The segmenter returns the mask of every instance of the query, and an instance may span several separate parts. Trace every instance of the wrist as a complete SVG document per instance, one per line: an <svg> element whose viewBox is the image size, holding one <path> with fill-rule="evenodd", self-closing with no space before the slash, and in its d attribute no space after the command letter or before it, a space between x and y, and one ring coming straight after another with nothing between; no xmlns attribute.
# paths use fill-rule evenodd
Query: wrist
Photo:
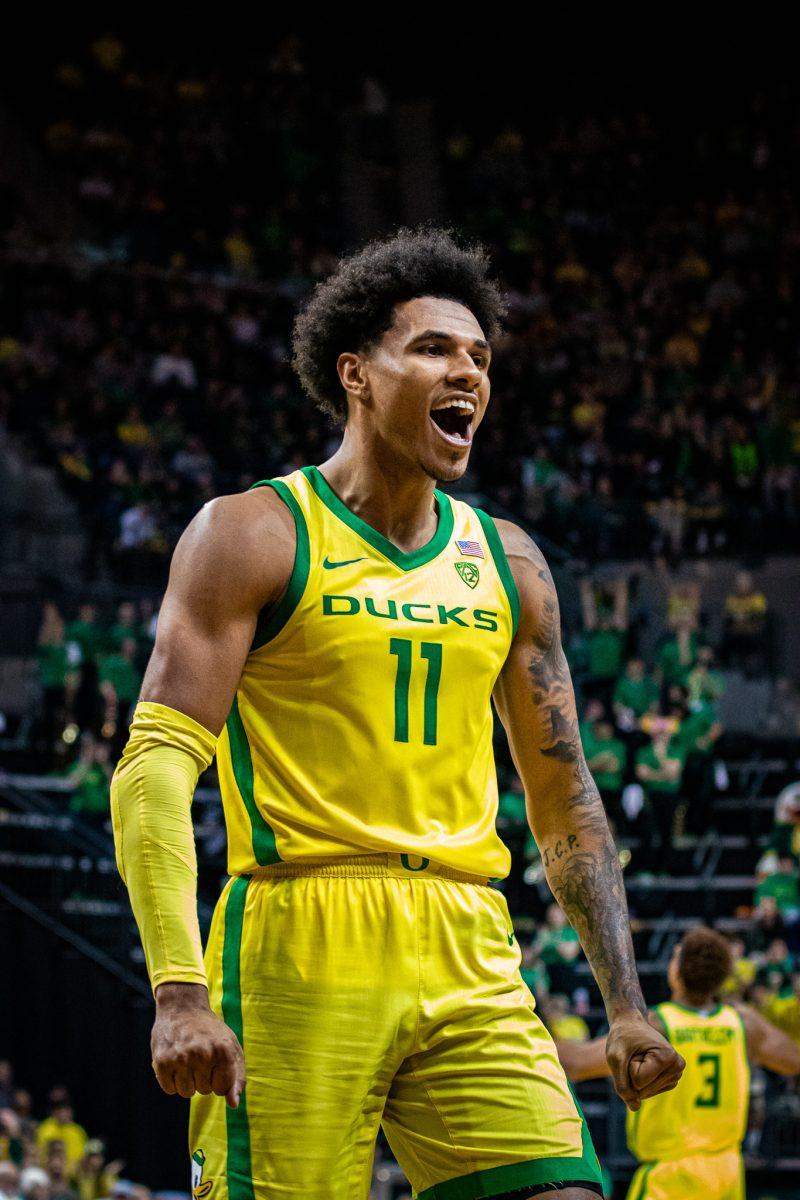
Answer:
<svg viewBox="0 0 800 1200"><path fill-rule="evenodd" d="M166 982L158 986L155 990L156 1012L210 1011L207 986L201 984L180 982Z"/></svg>
<svg viewBox="0 0 800 1200"><path fill-rule="evenodd" d="M647 1008L642 997L637 1000L611 1005L607 1005L606 1009L609 1025L623 1021L641 1021L648 1022Z"/></svg>

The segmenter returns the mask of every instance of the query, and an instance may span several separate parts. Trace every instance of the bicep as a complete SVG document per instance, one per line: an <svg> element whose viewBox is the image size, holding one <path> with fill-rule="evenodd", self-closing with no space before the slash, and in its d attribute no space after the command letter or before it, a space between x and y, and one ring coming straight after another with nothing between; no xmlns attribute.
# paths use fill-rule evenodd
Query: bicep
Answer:
<svg viewBox="0 0 800 1200"><path fill-rule="evenodd" d="M159 630L142 686L141 699L163 704L185 713L216 735L224 725L253 636L256 614L230 614L220 611L213 626L199 616L190 596L167 592L159 617Z"/></svg>
<svg viewBox="0 0 800 1200"><path fill-rule="evenodd" d="M161 703L185 713L217 735L226 721L241 673L252 644L260 608L277 600L291 572L294 550L287 535L282 538L280 528L270 542L269 566L262 565L257 546L264 545L259 509L241 503L244 497L226 497L229 506L198 514L176 548L165 598L159 615L155 644L142 686L141 700Z"/></svg>

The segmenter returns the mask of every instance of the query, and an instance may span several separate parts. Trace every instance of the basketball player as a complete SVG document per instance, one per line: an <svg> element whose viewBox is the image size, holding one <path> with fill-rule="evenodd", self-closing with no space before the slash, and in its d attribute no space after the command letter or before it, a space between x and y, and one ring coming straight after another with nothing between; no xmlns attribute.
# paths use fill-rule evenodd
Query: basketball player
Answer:
<svg viewBox="0 0 800 1200"><path fill-rule="evenodd" d="M234 1200L367 1198L379 1123L418 1196L431 1200L542 1196L581 1200L601 1194L599 1168L584 1121L519 972L520 958L504 898L490 883L507 875L511 856L495 832L497 790L492 751L491 696L506 727L552 890L577 930L606 1002L610 1025L608 1054L617 1087L630 1107L676 1083L683 1061L647 1019L634 963L623 884L604 812L581 751L572 687L560 642L558 601L545 559L529 537L435 488L461 478L489 402L490 339L497 331L502 304L482 252L460 249L446 234L427 231L369 245L318 288L295 328L295 365L310 396L344 425L343 443L330 459L205 506L176 548L154 651L112 792L118 860L138 920L157 1003L151 1056L163 1090L193 1099L190 1128L195 1195ZM219 900L203 962L195 908L196 871L190 817L193 787L216 753L228 833L230 880Z"/></svg>
<svg viewBox="0 0 800 1200"><path fill-rule="evenodd" d="M645 1102L637 1111L627 1113L629 1148L641 1163L628 1192L628 1200L744 1200L744 1176L741 1146L746 1130L749 1099L749 1062L789 1076L800 1072L800 1047L746 1004L719 1004L716 996L734 967L729 946L723 935L704 927L689 931L674 949L667 972L671 1001L654 1006L649 1018L686 1060L686 1069L678 1087ZM609 1075L604 1037L587 1043L558 1043L559 1056L573 1081Z"/></svg>

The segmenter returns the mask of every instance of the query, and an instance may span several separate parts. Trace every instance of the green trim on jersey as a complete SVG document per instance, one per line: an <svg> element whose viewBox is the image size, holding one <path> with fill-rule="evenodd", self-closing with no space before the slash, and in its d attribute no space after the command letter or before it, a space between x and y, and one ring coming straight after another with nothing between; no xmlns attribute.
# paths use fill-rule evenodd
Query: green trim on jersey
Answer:
<svg viewBox="0 0 800 1200"><path fill-rule="evenodd" d="M276 847L275 834L259 810L254 797L254 777L252 759L248 738L239 711L236 694L226 724L230 746L231 762L236 785L249 817L251 825L253 851L257 862L261 867L282 861Z"/></svg>
<svg viewBox="0 0 800 1200"><path fill-rule="evenodd" d="M520 606L519 593L508 562L502 542L494 521L491 516L482 510L475 508L474 511L478 518L484 531L488 543L499 575L508 599L512 615L512 640L516 633L519 622Z"/></svg>
<svg viewBox="0 0 800 1200"><path fill-rule="evenodd" d="M290 488L280 480L264 480L253 484L250 490L260 487L271 487L288 507L294 519L297 540L293 569L286 592L272 612L267 616L259 614L251 652L262 647L282 630L297 607L305 589L309 574L310 556L309 534L304 514Z"/></svg>
<svg viewBox="0 0 800 1200"><path fill-rule="evenodd" d="M722 1010L722 1005L718 1004L713 1008L708 1010L696 1008L672 1000L664 1002L672 1005L681 1011L697 1016L708 1018L718 1015Z"/></svg>
<svg viewBox="0 0 800 1200"><path fill-rule="evenodd" d="M222 962L222 1017L239 1041L240 1045L244 1046L241 986L241 966L240 959L244 914L249 877L238 877L232 883L225 908ZM250 1131L245 1090L242 1094L237 1109L226 1108L227 1155L226 1174L229 1200L254 1200L251 1159Z"/></svg>
<svg viewBox="0 0 800 1200"><path fill-rule="evenodd" d="M438 505L439 517L437 529L431 540L424 546L412 552L403 552L384 536L350 510L335 493L325 478L315 466L306 466L301 469L318 498L342 521L371 546L402 570L410 570L428 563L440 554L450 540L454 526L453 508L448 497L436 488L434 493Z"/></svg>

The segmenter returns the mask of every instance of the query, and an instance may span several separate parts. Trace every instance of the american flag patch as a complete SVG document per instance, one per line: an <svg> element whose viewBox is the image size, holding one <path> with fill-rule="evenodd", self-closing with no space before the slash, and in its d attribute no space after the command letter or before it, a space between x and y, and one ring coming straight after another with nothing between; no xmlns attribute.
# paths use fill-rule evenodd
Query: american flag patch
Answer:
<svg viewBox="0 0 800 1200"><path fill-rule="evenodd" d="M485 558L483 548L479 542L472 540L456 540L456 544L459 550L463 555L477 557L483 559Z"/></svg>

